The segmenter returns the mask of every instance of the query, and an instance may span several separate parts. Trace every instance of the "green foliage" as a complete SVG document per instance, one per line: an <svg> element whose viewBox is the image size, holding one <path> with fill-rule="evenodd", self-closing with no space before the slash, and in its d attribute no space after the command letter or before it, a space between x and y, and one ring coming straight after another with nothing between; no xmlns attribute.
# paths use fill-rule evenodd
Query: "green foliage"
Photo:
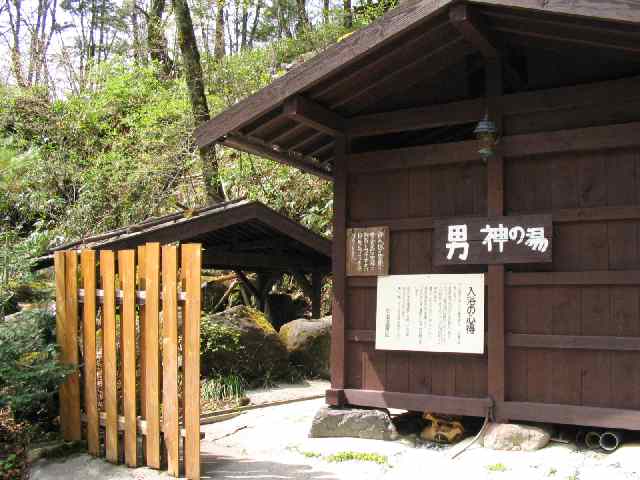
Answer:
<svg viewBox="0 0 640 480"><path fill-rule="evenodd" d="M0 323L0 408L9 406L18 418L35 418L46 405L66 377L73 369L59 362L55 342L55 317L46 311L33 310L22 312L18 317Z"/></svg>
<svg viewBox="0 0 640 480"><path fill-rule="evenodd" d="M246 382L241 376L234 374L216 375L203 381L201 385L201 396L206 401L219 401L232 400L237 401L244 396L246 388Z"/></svg>
<svg viewBox="0 0 640 480"><path fill-rule="evenodd" d="M491 472L503 472L507 471L507 467L504 464L500 463L495 463L497 464L493 464L486 466L487 470Z"/></svg>
<svg viewBox="0 0 640 480"><path fill-rule="evenodd" d="M377 463L377 464L384 465L388 464L388 456L382 455L375 453L360 452L348 451L344 451L324 457L324 459L328 462L336 463L348 461L361 461Z"/></svg>
<svg viewBox="0 0 640 480"><path fill-rule="evenodd" d="M201 323L201 355L205 356L211 354L227 354L236 355L241 353L243 347L240 343L240 333L235 329L229 326L211 321L210 316L203 316Z"/></svg>

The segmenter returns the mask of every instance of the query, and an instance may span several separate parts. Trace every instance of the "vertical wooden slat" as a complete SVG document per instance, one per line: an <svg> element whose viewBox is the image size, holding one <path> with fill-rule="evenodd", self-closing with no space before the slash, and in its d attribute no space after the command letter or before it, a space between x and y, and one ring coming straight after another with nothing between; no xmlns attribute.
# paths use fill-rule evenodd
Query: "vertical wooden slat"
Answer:
<svg viewBox="0 0 640 480"><path fill-rule="evenodd" d="M146 418L146 358L145 354L146 348L146 341L145 333L146 329L145 314L145 307L139 308L139 382L140 414L142 418ZM145 246L142 245L137 247L137 262L138 284L138 290L145 291ZM142 439L142 444L143 452L146 452L146 435Z"/></svg>
<svg viewBox="0 0 640 480"><path fill-rule="evenodd" d="M178 351L177 282L177 246L163 246L162 251L163 329L162 341L163 393L163 406L162 413L164 439L167 451L168 473L174 476L178 476L179 470L179 417L178 394Z"/></svg>
<svg viewBox="0 0 640 480"><path fill-rule="evenodd" d="M77 253L73 251L65 251L65 258L65 310L64 321L61 329L58 333L58 340L61 350L61 363L78 367L78 329L79 325L78 310L78 289L77 278L78 264ZM63 435L66 440L81 440L80 395L79 374L75 372L70 375L60 389L61 413L61 422Z"/></svg>
<svg viewBox="0 0 640 480"><path fill-rule="evenodd" d="M184 443L185 472L188 479L200 479L200 319L201 297L200 275L201 261L201 246L197 244L182 245L182 267L185 273L186 295L184 323L184 389L185 395L184 404L186 437Z"/></svg>
<svg viewBox="0 0 640 480"><path fill-rule="evenodd" d="M346 165L347 143L346 138L341 136L336 139L335 148L334 172L335 176L334 187L333 238L332 253L333 264L332 268L333 274L332 340L331 347L331 384L333 390L340 390L345 388L345 331L346 293L346 240L347 170Z"/></svg>
<svg viewBox="0 0 640 480"><path fill-rule="evenodd" d="M158 243L147 243L145 247L145 268L144 266L146 296L145 301L145 396L147 429L146 442L146 456L147 466L158 469L160 468L160 440L159 395L159 281L160 259L160 247Z"/></svg>
<svg viewBox="0 0 640 480"><path fill-rule="evenodd" d="M84 250L81 254L81 266L84 293L83 314L84 377L84 401L87 420L87 436L88 452L94 456L98 456L100 447L99 436L99 423L97 399L96 336L96 258L94 250Z"/></svg>
<svg viewBox="0 0 640 480"><path fill-rule="evenodd" d="M117 396L116 343L115 283L115 256L112 251L102 250L100 254L100 262L101 284L104 296L103 300L102 319L103 353L103 367L104 401L106 414L105 431L105 441L106 457L109 462L118 463L118 419Z"/></svg>
<svg viewBox="0 0 640 480"><path fill-rule="evenodd" d="M505 332L504 323L505 289L504 282L505 278L503 265L489 265L487 275L488 303L488 394L496 402L503 402L505 398ZM487 204L489 216L501 216L504 211L504 159L498 148L495 154L488 160L487 175ZM502 113L496 100L502 93L503 86L501 61L497 59L486 63L486 78L488 105L490 117L496 124L498 132L502 132Z"/></svg>
<svg viewBox="0 0 640 480"><path fill-rule="evenodd" d="M66 290L65 269L66 265L64 252L58 250L54 255L55 284L56 288L56 332L58 345L61 350L65 341L64 335L66 322ZM67 394L67 389L66 384L62 384L59 390L60 401L60 416L61 430L65 440L69 435L67 431L68 425L68 420L69 415L67 409L68 402L64 401Z"/></svg>
<svg viewBox="0 0 640 480"><path fill-rule="evenodd" d="M128 466L133 467L137 465L136 393L136 362L135 339L135 250L123 250L118 252L118 264L119 274L123 296L121 308L121 334L122 356L121 363L123 378L123 405L125 421L124 440L125 461Z"/></svg>

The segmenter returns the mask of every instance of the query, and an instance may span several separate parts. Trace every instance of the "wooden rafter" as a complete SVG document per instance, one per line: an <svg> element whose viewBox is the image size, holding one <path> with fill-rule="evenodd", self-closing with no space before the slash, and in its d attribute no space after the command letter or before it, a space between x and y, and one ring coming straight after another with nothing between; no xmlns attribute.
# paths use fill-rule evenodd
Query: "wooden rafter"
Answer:
<svg viewBox="0 0 640 480"><path fill-rule="evenodd" d="M505 78L507 83L517 90L521 90L525 84L520 75L507 61L500 43L494 36L479 15L465 4L456 4L451 7L449 11L449 18L451 23L470 44L482 54L485 59L490 60L502 59Z"/></svg>
<svg viewBox="0 0 640 480"><path fill-rule="evenodd" d="M343 135L345 122L343 118L334 112L320 105L301 96L297 95L288 99L284 105L284 113L287 117L315 130L333 136Z"/></svg>
<svg viewBox="0 0 640 480"><path fill-rule="evenodd" d="M222 145L237 149L252 154L272 159L281 163L293 166L307 172L329 180L333 179L330 172L321 168L315 164L312 159L308 159L304 157L297 158L286 152L277 151L262 144L238 137L228 137L221 142Z"/></svg>

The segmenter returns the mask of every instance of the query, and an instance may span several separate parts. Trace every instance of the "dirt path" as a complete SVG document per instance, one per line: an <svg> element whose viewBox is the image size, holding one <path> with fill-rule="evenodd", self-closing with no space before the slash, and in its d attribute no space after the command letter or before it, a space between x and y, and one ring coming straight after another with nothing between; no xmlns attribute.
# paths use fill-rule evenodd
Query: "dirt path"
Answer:
<svg viewBox="0 0 640 480"><path fill-rule="evenodd" d="M554 479L569 480L640 480L640 444L628 444L610 456L589 452L577 452L573 447L555 444L537 452L498 452L474 446L455 460L450 460L451 449L412 448L401 443L346 438L332 439L309 439L308 434L313 416L324 403L322 398L247 411L237 417L223 422L202 426L205 436L202 445L203 478L213 479L356 480L405 480L409 478L419 478L525 480ZM71 479L150 479L169 478L148 469L130 469L112 466L103 461L80 455L61 462L39 462L35 465L32 478L36 480ZM330 462L328 457L345 452L357 452L377 455L382 464L369 461Z"/></svg>

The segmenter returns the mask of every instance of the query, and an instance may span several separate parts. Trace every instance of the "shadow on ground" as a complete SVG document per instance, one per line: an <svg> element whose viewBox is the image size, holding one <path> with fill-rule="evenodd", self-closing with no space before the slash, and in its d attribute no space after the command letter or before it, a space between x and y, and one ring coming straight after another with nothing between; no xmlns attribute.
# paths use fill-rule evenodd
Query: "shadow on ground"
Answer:
<svg viewBox="0 0 640 480"><path fill-rule="evenodd" d="M201 479L248 479L311 480L339 480L333 473L316 471L307 465L286 464L274 462L223 456L201 454Z"/></svg>

